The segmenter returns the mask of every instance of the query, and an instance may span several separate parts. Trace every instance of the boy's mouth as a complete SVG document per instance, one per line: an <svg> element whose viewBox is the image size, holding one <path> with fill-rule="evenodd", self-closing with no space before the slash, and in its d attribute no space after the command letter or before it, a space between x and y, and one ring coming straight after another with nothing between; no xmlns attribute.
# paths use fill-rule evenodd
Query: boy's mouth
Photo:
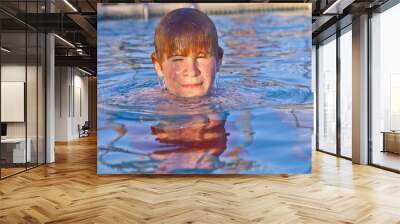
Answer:
<svg viewBox="0 0 400 224"><path fill-rule="evenodd" d="M187 84L181 84L182 87L187 88L194 88L201 87L203 83L204 82L198 82L200 83L195 83L191 84L193 83Z"/></svg>

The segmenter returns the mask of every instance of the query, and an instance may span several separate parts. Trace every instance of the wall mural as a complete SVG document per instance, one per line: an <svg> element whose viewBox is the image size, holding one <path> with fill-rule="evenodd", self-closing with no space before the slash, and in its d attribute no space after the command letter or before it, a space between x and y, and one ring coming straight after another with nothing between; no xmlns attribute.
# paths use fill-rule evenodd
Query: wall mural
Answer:
<svg viewBox="0 0 400 224"><path fill-rule="evenodd" d="M311 173L311 143L313 128L313 93L311 87L311 4L299 4L243 3L237 4L161 4L153 3L133 4L98 4L98 161L97 170L98 174L250 174Z"/></svg>

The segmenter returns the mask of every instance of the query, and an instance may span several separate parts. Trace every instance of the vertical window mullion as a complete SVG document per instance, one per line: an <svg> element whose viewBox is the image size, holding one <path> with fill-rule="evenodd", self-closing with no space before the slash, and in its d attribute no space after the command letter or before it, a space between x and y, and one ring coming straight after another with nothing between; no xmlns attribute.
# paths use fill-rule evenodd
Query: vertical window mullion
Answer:
<svg viewBox="0 0 400 224"><path fill-rule="evenodd" d="M316 47L316 71L315 75L316 89L316 96L315 100L316 110L315 109L316 117L316 148L318 151L319 147L319 100L319 62L319 44L317 44Z"/></svg>
<svg viewBox="0 0 400 224"><path fill-rule="evenodd" d="M25 90L24 96L25 100L24 101L24 110L25 130L25 170L27 170L27 151L28 147L27 134L27 126L28 122L27 115L27 84L28 78L27 80L28 68L28 27L26 22L25 25L25 85L24 92ZM27 7L27 0L25 0L25 21L27 21L27 12L28 14Z"/></svg>
<svg viewBox="0 0 400 224"><path fill-rule="evenodd" d="M340 105L341 101L340 92L341 73L340 56L340 39L341 33L339 27L337 27L336 36L336 152L337 156L341 156L341 110Z"/></svg>
<svg viewBox="0 0 400 224"><path fill-rule="evenodd" d="M39 68L39 29L36 33L36 55L37 59L36 64L36 166L40 165L39 164ZM36 3L36 13L39 14L39 9L38 4L39 6L39 1L37 0Z"/></svg>
<svg viewBox="0 0 400 224"><path fill-rule="evenodd" d="M368 41L367 46L368 46L367 61L368 66L367 73L367 82L368 88L367 93L368 101L367 99L368 105L367 117L368 121L367 127L368 137L368 157L367 155L368 164L372 164L373 162L373 156L372 133L372 87L371 83L372 77L372 65L371 61L372 53L372 33L371 27L372 13L370 10L368 13L368 26L367 37Z"/></svg>

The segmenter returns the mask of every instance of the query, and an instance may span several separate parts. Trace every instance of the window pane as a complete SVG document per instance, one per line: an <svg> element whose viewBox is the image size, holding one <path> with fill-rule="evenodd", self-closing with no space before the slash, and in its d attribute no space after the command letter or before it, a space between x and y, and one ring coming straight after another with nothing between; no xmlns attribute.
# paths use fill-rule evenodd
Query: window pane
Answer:
<svg viewBox="0 0 400 224"><path fill-rule="evenodd" d="M2 48L7 50L1 50L1 107L0 105L1 113L2 132L1 149L1 161L2 171L1 169L2 178L25 170L26 160L30 158L29 151L26 150L26 131L25 108L26 74L26 32L7 33L3 32L1 35L1 42Z"/></svg>
<svg viewBox="0 0 400 224"><path fill-rule="evenodd" d="M36 32L28 32L27 35L28 40L27 43L28 51L27 60L27 79L26 84L27 92L26 97L27 109L27 141L29 145L31 153L29 155L30 157L27 164L28 168L33 167L37 165L37 103L37 75L38 71L37 64L38 60L37 53L37 40L38 40Z"/></svg>
<svg viewBox="0 0 400 224"><path fill-rule="evenodd" d="M38 68L38 120L38 164L42 164L45 163L45 56L46 58L45 49L45 35L39 32L38 55L39 59Z"/></svg>
<svg viewBox="0 0 400 224"><path fill-rule="evenodd" d="M352 34L351 30L341 35L340 40L340 65L341 70L340 75L340 109L341 131L341 155L351 158L352 156Z"/></svg>
<svg viewBox="0 0 400 224"><path fill-rule="evenodd" d="M332 153L336 153L336 42L334 38L333 40L325 44L319 46L318 51L318 91L319 95L318 100L319 111L318 124L318 145L319 149Z"/></svg>
<svg viewBox="0 0 400 224"><path fill-rule="evenodd" d="M398 170L400 170L400 113L399 109L400 83L400 64L398 58L398 52L400 52L400 46L398 42L400 35L397 28L400 20L400 4L399 4L382 13L374 15L372 19L372 78L371 82L372 88L372 110L371 114L372 118L372 163Z"/></svg>

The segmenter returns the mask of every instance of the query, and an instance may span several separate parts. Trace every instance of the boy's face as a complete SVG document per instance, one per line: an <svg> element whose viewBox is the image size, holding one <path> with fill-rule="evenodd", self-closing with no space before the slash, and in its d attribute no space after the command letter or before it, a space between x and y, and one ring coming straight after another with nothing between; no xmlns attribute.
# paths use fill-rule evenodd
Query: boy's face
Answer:
<svg viewBox="0 0 400 224"><path fill-rule="evenodd" d="M212 87L216 73L218 72L221 65L221 59L216 59L216 57L209 53L203 53L201 52L189 55L172 55L161 62L158 60L154 62L156 71L160 77L164 78L166 87L171 94L182 97L198 97L207 95L210 91Z"/></svg>

